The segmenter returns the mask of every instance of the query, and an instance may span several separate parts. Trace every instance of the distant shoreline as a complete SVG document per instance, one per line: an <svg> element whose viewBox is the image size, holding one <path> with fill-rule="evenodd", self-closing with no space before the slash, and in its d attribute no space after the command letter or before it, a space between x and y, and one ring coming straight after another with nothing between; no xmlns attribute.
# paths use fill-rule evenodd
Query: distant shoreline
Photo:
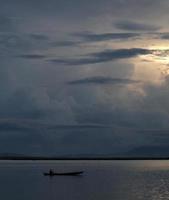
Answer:
<svg viewBox="0 0 169 200"><path fill-rule="evenodd" d="M8 156L10 157L0 157L0 160L14 160L18 161L22 160L29 161L51 161L64 160L62 161L71 160L75 161L86 160L104 160L102 161L107 160L124 160L128 161L126 160L132 160L130 161L135 160L169 160L169 157L107 157L109 158L101 157L92 157L94 158L86 157L79 158L71 157L73 158L69 157L12 157Z"/></svg>

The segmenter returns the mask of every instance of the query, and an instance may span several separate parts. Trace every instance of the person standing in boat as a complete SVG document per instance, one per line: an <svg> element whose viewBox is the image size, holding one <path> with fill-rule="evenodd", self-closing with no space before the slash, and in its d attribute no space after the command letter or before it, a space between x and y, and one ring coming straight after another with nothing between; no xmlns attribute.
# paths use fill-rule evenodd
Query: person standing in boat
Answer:
<svg viewBox="0 0 169 200"><path fill-rule="evenodd" d="M51 175L54 173L52 169L50 169L49 172L50 176Z"/></svg>

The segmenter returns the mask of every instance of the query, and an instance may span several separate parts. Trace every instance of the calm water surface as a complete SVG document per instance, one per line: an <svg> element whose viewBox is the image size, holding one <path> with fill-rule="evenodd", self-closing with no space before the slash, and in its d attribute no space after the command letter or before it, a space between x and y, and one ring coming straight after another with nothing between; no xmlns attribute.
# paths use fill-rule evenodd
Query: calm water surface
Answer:
<svg viewBox="0 0 169 200"><path fill-rule="evenodd" d="M169 200L169 161L42 161L0 161L0 198L3 200L75 200L146 200ZM48 171L49 168L52 168L56 171L84 170L85 171L84 175L76 177L54 177L52 178L43 176L43 172Z"/></svg>

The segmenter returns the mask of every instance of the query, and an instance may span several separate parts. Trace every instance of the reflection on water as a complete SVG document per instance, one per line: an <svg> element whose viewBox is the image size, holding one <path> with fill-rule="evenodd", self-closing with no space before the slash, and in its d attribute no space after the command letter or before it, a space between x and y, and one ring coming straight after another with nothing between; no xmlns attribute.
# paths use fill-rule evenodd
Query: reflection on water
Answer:
<svg viewBox="0 0 169 200"><path fill-rule="evenodd" d="M169 200L169 161L52 161L48 162L32 161L33 162L28 161L24 162L0 161L0 197L4 200L55 200L53 199L66 200L116 200L161 200L159 199ZM61 177L57 176L52 178L43 176L43 172L48 170L50 167L56 171L85 170L84 175L75 177Z"/></svg>

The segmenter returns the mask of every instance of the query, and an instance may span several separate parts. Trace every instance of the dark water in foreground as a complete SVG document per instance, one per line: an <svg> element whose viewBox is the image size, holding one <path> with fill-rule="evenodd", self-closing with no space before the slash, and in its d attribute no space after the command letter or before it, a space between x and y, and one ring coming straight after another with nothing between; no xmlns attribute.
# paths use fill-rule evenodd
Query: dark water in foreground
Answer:
<svg viewBox="0 0 169 200"><path fill-rule="evenodd" d="M0 161L0 199L5 200L79 200L151 200L169 200L169 161L43 161L45 162L39 161ZM56 171L84 170L85 172L83 176L75 177L55 177L51 178L43 176L43 172L49 170L47 169L52 168Z"/></svg>

